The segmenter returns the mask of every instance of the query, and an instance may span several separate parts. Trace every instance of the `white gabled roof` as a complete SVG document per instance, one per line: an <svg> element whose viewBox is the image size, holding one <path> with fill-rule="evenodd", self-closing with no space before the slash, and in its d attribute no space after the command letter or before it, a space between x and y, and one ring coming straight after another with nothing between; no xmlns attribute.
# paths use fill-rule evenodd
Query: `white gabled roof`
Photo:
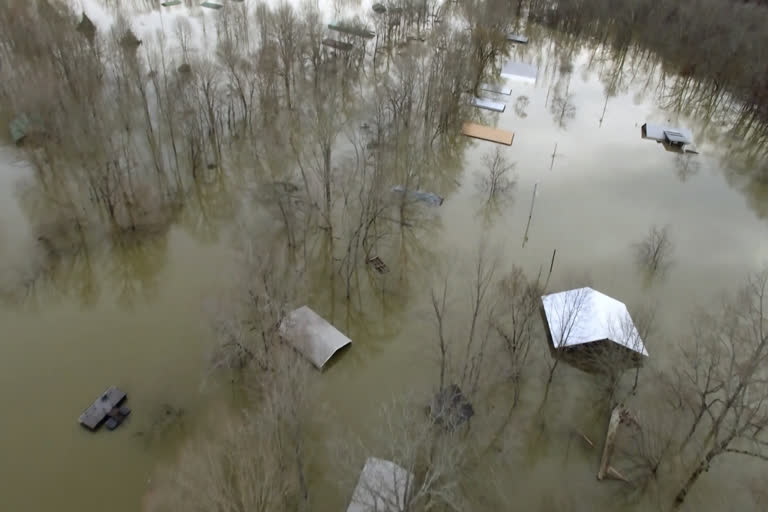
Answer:
<svg viewBox="0 0 768 512"><path fill-rule="evenodd" d="M691 132L686 129L654 124L650 123L647 123L642 126L645 130L645 138L663 142L668 139L672 142L677 142L687 144L692 144L693 140L693 136Z"/></svg>
<svg viewBox="0 0 768 512"><path fill-rule="evenodd" d="M413 474L393 462L372 457L368 457L353 494L352 500L348 507L346 512L398 512L405 508L406 495L413 484Z"/></svg>
<svg viewBox="0 0 768 512"><path fill-rule="evenodd" d="M648 357L647 351L624 303L588 287L585 287L542 296L542 302L555 349L593 342L607 339Z"/></svg>
<svg viewBox="0 0 768 512"><path fill-rule="evenodd" d="M351 340L307 306L302 306L288 314L280 326L280 334L320 370L334 354L346 345L351 344Z"/></svg>

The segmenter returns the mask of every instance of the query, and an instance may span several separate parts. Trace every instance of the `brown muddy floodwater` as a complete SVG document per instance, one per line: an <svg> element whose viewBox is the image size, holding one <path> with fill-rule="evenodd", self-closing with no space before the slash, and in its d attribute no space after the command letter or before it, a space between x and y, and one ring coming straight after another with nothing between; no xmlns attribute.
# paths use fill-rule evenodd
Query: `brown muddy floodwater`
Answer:
<svg viewBox="0 0 768 512"><path fill-rule="evenodd" d="M462 276L483 242L498 255L502 269L517 264L532 276L558 251L550 289L559 289L587 275L593 286L630 304L658 304L659 342L648 347L654 364L662 365L687 327L690 310L736 288L746 275L768 261L768 221L753 209L768 199L731 176L741 163L719 146L702 120L675 116L672 121L693 130L701 154L684 158L640 137L642 123L669 119L643 81L626 78L624 89L606 102L604 82L599 79L612 62L595 63L590 52L574 52L571 73L561 73L561 57L552 56L557 42L538 32L529 46L515 49L517 56L540 67L536 84L509 82L513 89L505 114L482 114L490 123L515 132L514 144L503 151L516 165L517 183L510 200L496 211L483 211L483 198L476 186L484 155L495 146L474 140L434 189L446 198L432 231L383 255L395 270L388 279L407 281L407 292L382 304L372 304L363 314L347 316L340 295L335 305L321 289L307 302L348 333L355 343L338 364L316 379L319 394L337 424L364 437L382 403L426 384L435 370L428 289L437 266L449 271L458 291L467 285ZM61 270L0 310L0 512L138 511L157 464L172 461L181 441L208 419L222 391L205 378L210 338L204 303L230 284L233 254L226 224L212 228L216 236L200 237L183 221L140 250L106 249L91 254L88 269ZM543 439L526 435L499 450L509 458L508 473L499 477L516 510L605 510L615 488L595 481L596 454L575 446L559 431L580 415L569 403L580 391L576 372L560 372L552 392L561 417ZM14 186L26 173L19 151L5 147L0 153L0 271L6 282L24 269L34 246ZM751 467L723 462L703 477L689 503L691 510L747 510L738 497ZM77 425L78 414L111 383L126 390L133 413L127 424L114 432L88 433ZM632 247L653 224L670 226L674 246L673 263L665 278L648 286L634 263ZM343 510L351 492L331 485L337 465L328 460L315 491L329 504L323 510ZM165 405L184 410L181 423L149 439L150 424L165 413ZM523 407L540 399L543 380L534 375L523 391ZM527 243L523 242L534 186L537 192ZM96 291L87 302L80 293L86 278ZM598 438L603 423L583 427ZM533 346L537 357L545 356L544 344Z"/></svg>

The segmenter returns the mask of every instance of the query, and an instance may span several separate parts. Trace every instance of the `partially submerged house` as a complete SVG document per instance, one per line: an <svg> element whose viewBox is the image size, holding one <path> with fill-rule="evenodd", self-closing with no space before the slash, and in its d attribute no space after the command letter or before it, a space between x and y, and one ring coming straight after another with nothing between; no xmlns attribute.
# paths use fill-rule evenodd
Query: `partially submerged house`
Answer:
<svg viewBox="0 0 768 512"><path fill-rule="evenodd" d="M641 138L654 140L661 143L681 147L693 144L693 137L691 132L686 129L676 128L648 123L642 125L641 130Z"/></svg>
<svg viewBox="0 0 768 512"><path fill-rule="evenodd" d="M535 83L538 75L538 69L536 66L516 61L507 61L503 63L500 75L501 77L530 83Z"/></svg>
<svg viewBox="0 0 768 512"><path fill-rule="evenodd" d="M368 457L353 493L352 499L346 512L399 512L405 509L407 498L414 480L413 474L400 466L390 461L377 458Z"/></svg>
<svg viewBox="0 0 768 512"><path fill-rule="evenodd" d="M624 303L588 287L585 287L542 296L542 313L550 349L554 357L561 358L570 364L585 371L596 372L603 370L600 366L608 363L625 369L642 365L645 358L649 355Z"/></svg>
<svg viewBox="0 0 768 512"><path fill-rule="evenodd" d="M351 344L351 340L307 306L302 306L288 314L282 321L279 329L280 335L317 368L321 370L336 352Z"/></svg>

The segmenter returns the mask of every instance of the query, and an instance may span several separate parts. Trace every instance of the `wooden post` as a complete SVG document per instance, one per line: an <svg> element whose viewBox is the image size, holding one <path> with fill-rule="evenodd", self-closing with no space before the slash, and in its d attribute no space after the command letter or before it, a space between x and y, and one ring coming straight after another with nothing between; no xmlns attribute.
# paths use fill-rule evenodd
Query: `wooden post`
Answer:
<svg viewBox="0 0 768 512"><path fill-rule="evenodd" d="M609 469L610 459L614 449L615 439L621 419L622 405L617 405L613 410L610 417L608 428L599 470L597 474L597 480L603 480L607 474L610 476Z"/></svg>

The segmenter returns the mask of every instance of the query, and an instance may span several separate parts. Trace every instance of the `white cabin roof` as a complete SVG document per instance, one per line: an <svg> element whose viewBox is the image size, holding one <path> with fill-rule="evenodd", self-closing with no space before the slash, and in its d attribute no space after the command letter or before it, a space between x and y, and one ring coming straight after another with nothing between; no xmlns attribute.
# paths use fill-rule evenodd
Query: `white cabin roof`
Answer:
<svg viewBox="0 0 768 512"><path fill-rule="evenodd" d="M322 369L329 359L339 350L347 345L351 344L351 340L307 306L302 306L288 314L280 326L280 334L299 352L313 363L318 369Z"/></svg>
<svg viewBox="0 0 768 512"><path fill-rule="evenodd" d="M513 61L505 61L502 67L500 75L505 78L524 81L532 83L535 83L538 71L537 67L526 63Z"/></svg>
<svg viewBox="0 0 768 512"><path fill-rule="evenodd" d="M585 287L542 296L542 302L555 349L604 340L609 340L645 356L649 355L624 303L588 287Z"/></svg>
<svg viewBox="0 0 768 512"><path fill-rule="evenodd" d="M693 144L693 135L689 130L685 129L661 125L647 123L643 125L645 136L645 138L663 142L668 141L683 144Z"/></svg>
<svg viewBox="0 0 768 512"><path fill-rule="evenodd" d="M406 495L412 485L414 476L405 469L390 461L369 457L365 464L353 494L352 500L348 507L347 512L396 512L405 509Z"/></svg>

